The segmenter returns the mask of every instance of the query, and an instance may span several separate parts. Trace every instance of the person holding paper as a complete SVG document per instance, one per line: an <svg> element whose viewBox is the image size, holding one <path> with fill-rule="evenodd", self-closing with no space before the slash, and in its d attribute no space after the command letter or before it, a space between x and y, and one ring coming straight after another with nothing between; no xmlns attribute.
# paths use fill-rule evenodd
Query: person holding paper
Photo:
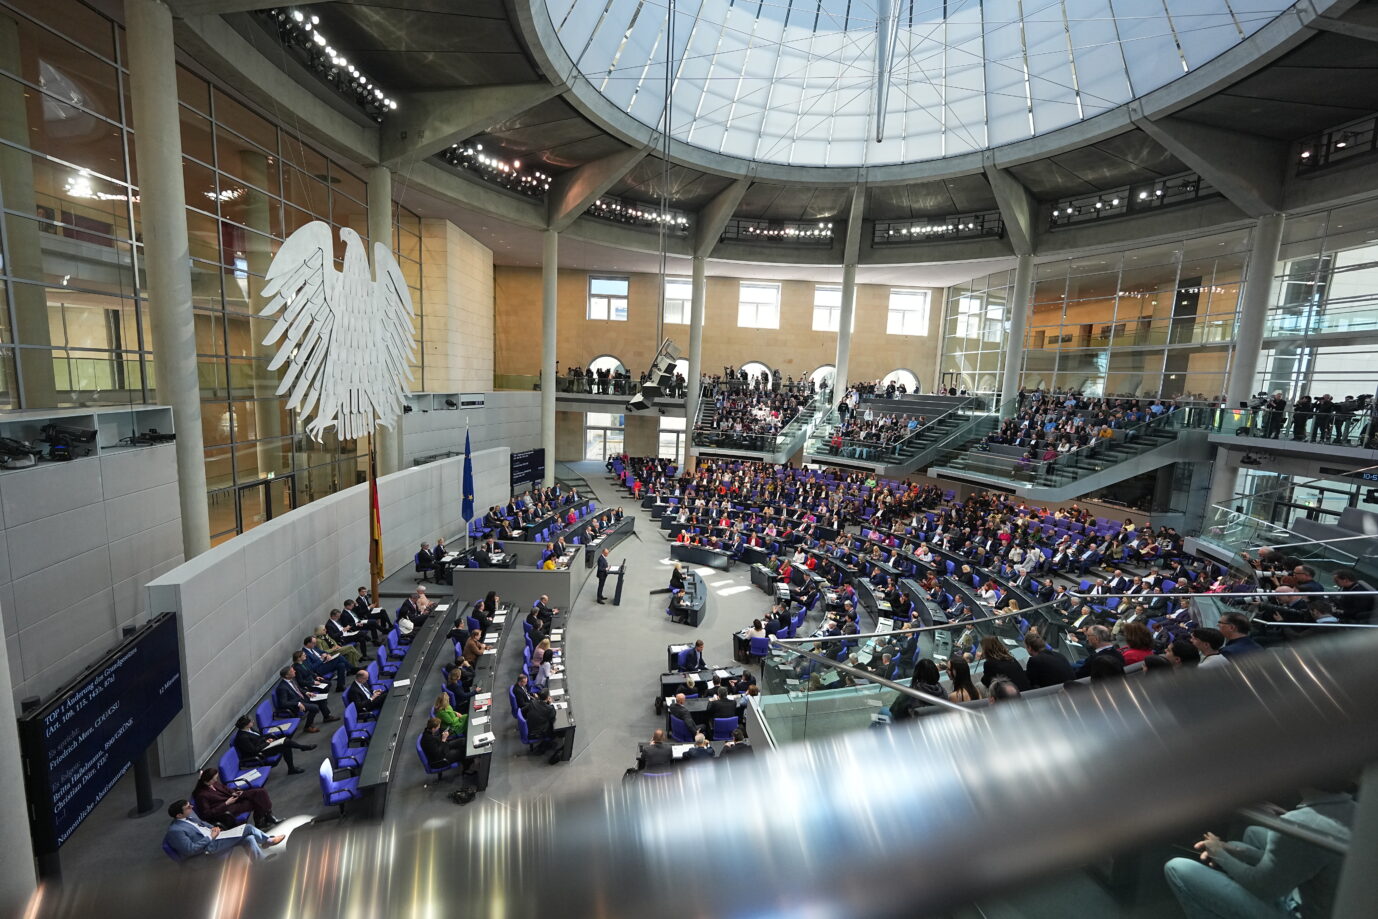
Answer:
<svg viewBox="0 0 1378 919"><path fill-rule="evenodd" d="M280 753L288 768L288 775L300 774L306 771L296 767L293 758L293 750L309 751L317 747L313 744L300 744L286 735L278 737L266 737L258 731L252 718L246 715L239 718L236 723L236 732L233 742L242 765L251 766L263 765L264 757Z"/></svg>
<svg viewBox="0 0 1378 919"><path fill-rule="evenodd" d="M481 641L480 632L476 631L470 634L469 638L465 644L462 654L463 661L471 666L475 665L484 652L488 651L488 646Z"/></svg>
<svg viewBox="0 0 1378 919"><path fill-rule="evenodd" d="M273 815L271 799L263 788L233 789L222 781L217 768L209 767L200 772L192 797L197 811L205 820L217 823L227 822L232 825L238 823L240 815L251 812L256 826L264 830L282 822Z"/></svg>
<svg viewBox="0 0 1378 919"><path fill-rule="evenodd" d="M383 706L385 699L385 690L372 688L369 679L368 670L359 670L355 676L355 680L348 688L346 695L346 704L354 704L358 712L375 711Z"/></svg>
<svg viewBox="0 0 1378 919"><path fill-rule="evenodd" d="M226 833L197 817L190 802L183 798L169 805L168 813L172 820L163 841L182 861L200 855L218 856L226 854L237 847L243 847L251 860L256 862L264 858L264 849L280 844L287 837L280 835L270 837L249 824Z"/></svg>

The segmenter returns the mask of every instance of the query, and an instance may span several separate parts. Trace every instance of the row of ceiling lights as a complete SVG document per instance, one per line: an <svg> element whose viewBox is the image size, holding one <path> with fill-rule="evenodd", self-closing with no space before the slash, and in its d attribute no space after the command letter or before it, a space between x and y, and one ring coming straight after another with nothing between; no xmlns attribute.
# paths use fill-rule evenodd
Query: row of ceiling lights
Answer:
<svg viewBox="0 0 1378 919"><path fill-rule="evenodd" d="M978 225L974 222L952 224L930 224L906 226L896 229L892 227L887 230L887 236L903 236L907 235L918 236L924 236L940 234L953 234L968 230L974 230Z"/></svg>
<svg viewBox="0 0 1378 919"><path fill-rule="evenodd" d="M625 204L613 198L598 198L590 208L597 216L615 220L681 227L687 227L689 221L687 217L667 211L661 211Z"/></svg>
<svg viewBox="0 0 1378 919"><path fill-rule="evenodd" d="M815 226L808 226L760 227L752 225L745 227L743 231L745 235L776 239L785 238L830 238L833 234L833 224L829 222L820 222Z"/></svg>
<svg viewBox="0 0 1378 919"><path fill-rule="evenodd" d="M551 176L538 170L524 171L520 160L514 159L510 161L484 152L483 144L455 144L446 153L445 159L453 165L471 169L506 186L523 193L538 196L549 190L552 181Z"/></svg>
<svg viewBox="0 0 1378 919"><path fill-rule="evenodd" d="M280 36L313 53L308 55L311 63L321 75L342 89L353 93L356 99L376 121L381 121L383 114L398 109L398 102L389 96L340 52L336 50L319 28L319 16L293 8L271 8L266 13L276 22Z"/></svg>

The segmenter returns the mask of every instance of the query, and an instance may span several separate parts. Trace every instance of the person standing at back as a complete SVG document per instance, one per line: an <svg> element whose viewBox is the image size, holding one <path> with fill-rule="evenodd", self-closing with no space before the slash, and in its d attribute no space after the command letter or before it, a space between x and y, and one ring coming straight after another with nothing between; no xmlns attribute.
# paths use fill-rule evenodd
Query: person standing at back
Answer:
<svg viewBox="0 0 1378 919"><path fill-rule="evenodd" d="M609 573L610 564L608 560L609 550L603 549L600 553L597 562L597 569L596 573L597 581L597 587L596 602L603 605L605 601L604 595L605 583Z"/></svg>

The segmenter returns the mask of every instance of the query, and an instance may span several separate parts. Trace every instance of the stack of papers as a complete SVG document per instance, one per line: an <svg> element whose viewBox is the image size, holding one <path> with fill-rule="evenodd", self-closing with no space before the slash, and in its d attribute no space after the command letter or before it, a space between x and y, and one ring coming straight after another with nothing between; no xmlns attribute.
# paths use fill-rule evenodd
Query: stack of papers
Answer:
<svg viewBox="0 0 1378 919"><path fill-rule="evenodd" d="M729 679L732 675L727 671L722 669L714 671L714 675L723 680Z"/></svg>
<svg viewBox="0 0 1378 919"><path fill-rule="evenodd" d="M442 613L446 612L449 608L450 604L446 603L447 604L439 604L435 607L436 611Z"/></svg>
<svg viewBox="0 0 1378 919"><path fill-rule="evenodd" d="M481 726L489 723L491 719L488 715L478 715L471 718L471 726Z"/></svg>
<svg viewBox="0 0 1378 919"><path fill-rule="evenodd" d="M562 688L552 688L548 691L551 698L557 698L563 696L566 691Z"/></svg>
<svg viewBox="0 0 1378 919"><path fill-rule="evenodd" d="M550 634L551 641L559 641L563 640L563 629L553 629Z"/></svg>
<svg viewBox="0 0 1378 919"><path fill-rule="evenodd" d="M473 737L473 744L477 747L487 746L493 742L495 735L491 732L483 732Z"/></svg>

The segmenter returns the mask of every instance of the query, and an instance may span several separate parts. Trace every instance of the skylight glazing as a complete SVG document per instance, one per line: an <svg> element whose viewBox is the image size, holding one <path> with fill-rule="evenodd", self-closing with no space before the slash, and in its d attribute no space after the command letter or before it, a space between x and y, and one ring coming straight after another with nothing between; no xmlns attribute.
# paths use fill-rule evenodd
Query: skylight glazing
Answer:
<svg viewBox="0 0 1378 919"><path fill-rule="evenodd" d="M651 128L663 130L667 45L674 75L669 133L676 139L716 153L782 164L842 166L895 164L951 156L1019 141L1082 121L1159 88L1238 44L1292 5L1290 0L768 0L672 0L613 0L545 0L561 43L580 71L609 102Z"/></svg>

